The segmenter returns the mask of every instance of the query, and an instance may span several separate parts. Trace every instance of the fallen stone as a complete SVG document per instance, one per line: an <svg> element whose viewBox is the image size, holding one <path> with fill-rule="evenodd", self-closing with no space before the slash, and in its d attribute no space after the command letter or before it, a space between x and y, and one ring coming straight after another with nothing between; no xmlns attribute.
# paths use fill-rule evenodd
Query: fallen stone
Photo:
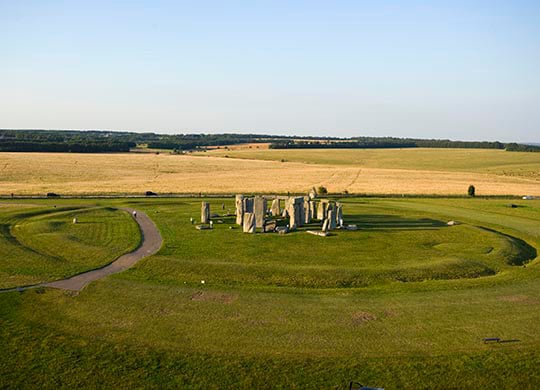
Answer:
<svg viewBox="0 0 540 390"><path fill-rule="evenodd" d="M307 233L314 235L325 237L329 235L329 233L324 231L319 231L307 230Z"/></svg>
<svg viewBox="0 0 540 390"><path fill-rule="evenodd" d="M279 234L287 234L289 232L289 228L285 226L279 226L274 230Z"/></svg>
<svg viewBox="0 0 540 390"><path fill-rule="evenodd" d="M274 232L277 227L277 221L273 220L271 221L266 221L264 225L263 226L263 232L267 233L270 232Z"/></svg>

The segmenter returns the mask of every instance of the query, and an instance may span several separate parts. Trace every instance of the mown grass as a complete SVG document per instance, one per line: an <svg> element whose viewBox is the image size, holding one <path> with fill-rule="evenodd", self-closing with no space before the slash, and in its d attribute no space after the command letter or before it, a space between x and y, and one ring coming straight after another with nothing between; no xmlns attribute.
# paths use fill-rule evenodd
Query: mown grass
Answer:
<svg viewBox="0 0 540 390"><path fill-rule="evenodd" d="M0 288L7 288L55 280L99 267L111 262L122 254L132 251L139 245L140 235L138 227L128 214L122 211L108 208L80 208L76 206L55 207L51 206L25 206L18 204L12 206L8 205L0 207L0 245L3 255L0 259ZM77 218L79 223L73 224L73 218Z"/></svg>
<svg viewBox="0 0 540 390"><path fill-rule="evenodd" d="M374 213L368 205L345 203L346 221L357 225L360 231L338 231L329 237L323 238L306 234L305 229L319 229L316 223L290 235L244 235L234 224L233 217L217 218L214 231L198 231L189 223L190 217L198 218L201 201L184 201L180 208L173 203L168 206L163 205L153 217L160 226L167 245L158 255L140 265L138 273L129 273L133 278L140 277L162 283L194 283L203 279L219 284L230 286L246 284L255 286L260 285L320 288L359 287L394 281L417 281L433 279L451 279L491 275L508 268L507 259L519 258L522 252L514 239L469 225L447 226L445 221L429 218L419 213L399 213L389 210ZM209 200L214 210L221 211L222 201ZM226 209L233 208L230 200L224 204Z"/></svg>
<svg viewBox="0 0 540 390"><path fill-rule="evenodd" d="M523 241L535 248L540 247L540 202L519 202L522 207L510 209L499 200L399 199L347 199L344 210L350 220L357 218L362 229L352 233L371 238L347 244L347 235L340 233L327 239L341 240L343 244L319 244L325 240L301 232L282 237L244 235L217 223L214 232L198 232L189 223L189 216L198 217L198 200L105 201L112 205L129 203L146 212L156 221L166 241L162 251L127 271L92 284L76 296L55 290L0 294L0 339L5 353L0 354L0 387L43 387L260 388L347 388L348 380L386 388L535 388L539 387L540 340L540 269L535 259L524 266L510 266L505 260L515 242L503 235L476 227L492 229ZM215 264L239 258L245 267L267 265L279 268L279 257L266 254L270 249L283 255L288 276L306 272L303 268L316 265L331 269L330 278L340 268L334 254L349 267L361 267L338 250L361 252L368 266L382 274L392 256L405 271L421 263L421 256L410 256L425 252L432 273L436 264L431 261L432 251L443 250L442 261L449 252L484 263L496 271L495 275L454 279L447 278L408 282L380 279L364 287L325 286L324 277L308 288L289 283L284 286L249 282L239 277L234 284L218 277L226 274ZM203 286L198 280L180 277L192 273L190 262L200 258L198 273L210 275ZM309 246L330 245L327 255L312 257ZM298 261L286 257L285 249L302 244L303 239L311 243L294 250ZM511 342L490 345L482 342L483 337L500 337ZM453 219L465 224L449 228L437 222ZM369 258L367 249L372 243L381 257ZM414 242L428 243L430 235L442 249ZM213 210L219 209L222 201L212 200ZM190 247L192 239L203 245ZM227 209L232 201L224 200Z"/></svg>

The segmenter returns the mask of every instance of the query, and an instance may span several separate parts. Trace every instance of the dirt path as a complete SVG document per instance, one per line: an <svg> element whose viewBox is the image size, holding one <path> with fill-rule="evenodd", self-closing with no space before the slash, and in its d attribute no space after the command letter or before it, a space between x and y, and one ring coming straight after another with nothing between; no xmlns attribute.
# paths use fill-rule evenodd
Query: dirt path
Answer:
<svg viewBox="0 0 540 390"><path fill-rule="evenodd" d="M133 252L123 255L105 267L85 272L69 278L47 283L30 286L15 288L3 291L21 291L27 289L39 287L49 287L74 291L80 291L88 284L92 282L103 278L109 275L121 272L131 267L142 259L156 253L160 248L162 244L162 238L159 231L156 226L147 214L137 211L136 221L139 225L142 237L142 244ZM123 208L121 209L132 214L134 210L130 208Z"/></svg>

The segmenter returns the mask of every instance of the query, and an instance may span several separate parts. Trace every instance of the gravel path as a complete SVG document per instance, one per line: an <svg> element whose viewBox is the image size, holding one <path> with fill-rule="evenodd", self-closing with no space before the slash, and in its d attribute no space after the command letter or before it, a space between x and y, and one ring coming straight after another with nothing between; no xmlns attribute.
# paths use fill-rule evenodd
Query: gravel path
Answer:
<svg viewBox="0 0 540 390"><path fill-rule="evenodd" d="M135 220L139 225L142 237L142 244L133 252L123 255L108 265L104 267L82 273L69 278L47 283L4 290L4 292L11 291L21 291L27 289L39 287L49 287L74 291L80 291L88 284L92 282L103 278L109 275L121 272L131 267L140 260L151 255L156 253L160 248L163 240L158 229L148 215L140 211L136 211L137 215ZM131 214L136 210L129 208L123 208L121 209Z"/></svg>

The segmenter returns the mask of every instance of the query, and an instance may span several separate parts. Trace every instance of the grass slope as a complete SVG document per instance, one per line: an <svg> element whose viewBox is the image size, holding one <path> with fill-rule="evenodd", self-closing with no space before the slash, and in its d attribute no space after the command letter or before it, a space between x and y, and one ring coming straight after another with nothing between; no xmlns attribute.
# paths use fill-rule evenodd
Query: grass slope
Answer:
<svg viewBox="0 0 540 390"><path fill-rule="evenodd" d="M349 223L357 224L361 231L339 232L325 239L307 234L303 230L319 228L316 224L302 228L300 232L285 236L273 235L243 235L235 225L232 217L218 219L214 231L196 231L189 222L190 217L198 218L200 201L184 201L181 209L174 204L161 206L158 214L152 215L161 228L167 245L159 254L139 267L141 278L170 283L197 282L204 279L227 286L244 285L260 285L322 288L359 287L394 281L417 281L435 279L451 279L492 275L509 267L508 262L520 262L521 251L515 239L468 225L448 227L445 222L427 217L425 213L397 212L390 209L377 209L370 203L345 202L346 218ZM209 200L216 210L221 207L221 202ZM229 210L233 206L230 200L224 204Z"/></svg>
<svg viewBox="0 0 540 390"><path fill-rule="evenodd" d="M448 278L409 282L381 279L360 288L325 286L325 278L315 278L315 286L298 288L293 282L281 286L239 278L231 283L226 272L216 264L238 258L247 268L265 264L279 270L279 259L267 252L279 251L292 239L294 244L311 243L294 252L299 261L285 257L283 268L289 278L303 272L306 264L331 269L334 276L339 270L333 259L333 253L350 267L359 266L331 246L330 255L313 257L306 249L327 240L302 233L281 237L244 235L217 223L214 232L197 232L189 223L189 215L196 216L198 201L157 199L134 201L106 201L115 205L129 203L149 213L157 223L166 241L161 252L127 271L92 284L76 296L52 289L0 295L0 341L5 352L0 355L0 387L27 388L87 387L218 388L346 388L349 380L386 388L538 388L540 376L536 367L540 362L540 288L540 268L536 259L523 266L509 266L506 256L522 241L535 248L540 248L540 201L517 202L521 207L511 209L499 200L397 199L350 199L345 205L345 214L363 225L356 244L347 243L347 235L339 233L329 239L342 240L345 250L360 250L368 266L382 276L392 257L407 271L422 262L420 254L426 250L429 258L439 249L409 241L418 235L418 242L428 242L428 235L442 247L444 260L450 245L454 254L479 261L497 271L494 275L454 279ZM194 260L201 259L197 272L208 276L204 285L189 277ZM499 337L513 342L484 345L482 337ZM448 228L435 222L456 219L466 224ZM382 256L370 259L366 248L373 244ZM219 209L222 201L212 200L213 210ZM191 247L192 239L205 246ZM358 245L364 235L371 238ZM435 225L426 229L426 220ZM478 225L497 232L479 229Z"/></svg>
<svg viewBox="0 0 540 390"><path fill-rule="evenodd" d="M81 209L75 206L67 207L9 205L0 207L0 247L4 255L0 259L0 288L6 288L37 283L59 279L105 265L125 253L132 251L139 245L140 235L138 227L127 213L109 208L99 208ZM71 223L75 216L78 220L77 224Z"/></svg>

